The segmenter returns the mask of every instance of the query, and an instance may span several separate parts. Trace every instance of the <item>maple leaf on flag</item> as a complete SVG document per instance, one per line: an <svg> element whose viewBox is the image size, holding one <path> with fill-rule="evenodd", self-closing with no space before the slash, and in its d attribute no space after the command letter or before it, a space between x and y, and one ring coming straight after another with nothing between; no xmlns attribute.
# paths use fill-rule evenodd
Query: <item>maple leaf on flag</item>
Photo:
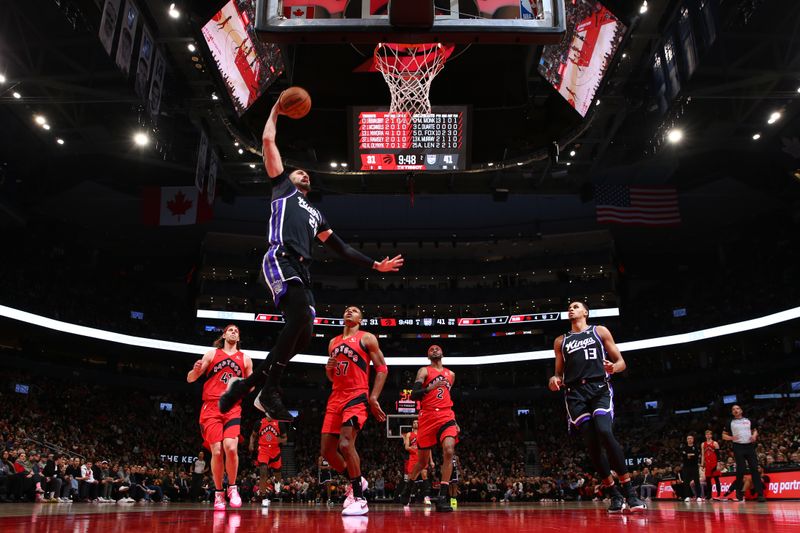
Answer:
<svg viewBox="0 0 800 533"><path fill-rule="evenodd" d="M305 14L305 11L300 8L297 9L293 11L293 13L294 16L299 18Z"/></svg>
<svg viewBox="0 0 800 533"><path fill-rule="evenodd" d="M184 191L178 191L173 199L167 202L167 207L174 216L178 216L185 215L188 210L192 207L192 200L187 200L183 192Z"/></svg>

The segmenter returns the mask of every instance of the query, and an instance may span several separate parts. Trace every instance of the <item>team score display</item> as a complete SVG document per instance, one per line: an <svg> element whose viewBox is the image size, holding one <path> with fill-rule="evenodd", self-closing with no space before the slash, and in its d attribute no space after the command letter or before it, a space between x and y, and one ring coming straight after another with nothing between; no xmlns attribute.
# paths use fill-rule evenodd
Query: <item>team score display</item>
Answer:
<svg viewBox="0 0 800 533"><path fill-rule="evenodd" d="M408 170L455 170L461 168L458 165L460 159L459 154L417 154L401 153L397 154L385 153L380 154L361 154L361 166L360 170L395 170L399 171Z"/></svg>
<svg viewBox="0 0 800 533"><path fill-rule="evenodd" d="M467 145L466 140L467 106L435 106L430 113L395 113L362 108L353 108L354 137L352 145L355 151L355 166L360 170L389 171L460 170L466 168Z"/></svg>

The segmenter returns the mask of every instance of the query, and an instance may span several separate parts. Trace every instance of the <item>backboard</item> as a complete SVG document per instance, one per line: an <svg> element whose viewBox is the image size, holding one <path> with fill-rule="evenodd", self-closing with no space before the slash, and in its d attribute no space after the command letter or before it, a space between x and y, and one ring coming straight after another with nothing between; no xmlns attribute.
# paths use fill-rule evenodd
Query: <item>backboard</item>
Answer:
<svg viewBox="0 0 800 533"><path fill-rule="evenodd" d="M256 29L265 42L306 43L368 43L389 42L424 43L547 44L560 42L565 30L564 0L435 0L435 17L433 27L429 30L412 29L395 27L389 22L388 9L389 0L256 0Z"/></svg>

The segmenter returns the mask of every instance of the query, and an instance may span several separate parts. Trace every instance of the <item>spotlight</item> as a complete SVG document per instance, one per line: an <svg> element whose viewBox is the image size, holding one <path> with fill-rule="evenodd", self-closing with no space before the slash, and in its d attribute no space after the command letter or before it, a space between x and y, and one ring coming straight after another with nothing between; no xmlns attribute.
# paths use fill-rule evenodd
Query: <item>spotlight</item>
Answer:
<svg viewBox="0 0 800 533"><path fill-rule="evenodd" d="M668 141L673 144L678 143L683 139L683 134L682 130L678 129L673 129L668 132L667 137Z"/></svg>
<svg viewBox="0 0 800 533"><path fill-rule="evenodd" d="M256 167L256 165L252 163L250 163L249 166L251 169L255 169Z"/></svg>
<svg viewBox="0 0 800 533"><path fill-rule="evenodd" d="M571 162L566 162L566 166L571 166Z"/></svg>
<svg viewBox="0 0 800 533"><path fill-rule="evenodd" d="M490 162L486 165L490 167L494 166L494 163L493 162Z"/></svg>
<svg viewBox="0 0 800 533"><path fill-rule="evenodd" d="M41 125L43 129L48 130L52 129L51 128L49 124L45 123Z"/></svg>
<svg viewBox="0 0 800 533"><path fill-rule="evenodd" d="M65 141L63 139L59 138L56 139L57 144L62 145L66 144L65 143Z"/></svg>
<svg viewBox="0 0 800 533"><path fill-rule="evenodd" d="M573 157L576 155L576 151L575 150L571 150L569 154L572 158Z"/></svg>
<svg viewBox="0 0 800 533"><path fill-rule="evenodd" d="M0 74L0 84L5 84L7 80L5 75L1 73ZM800 89L799 90L800 92Z"/></svg>
<svg viewBox="0 0 800 533"><path fill-rule="evenodd" d="M191 52L195 52L196 50L196 46L192 43L191 43L187 45L188 50Z"/></svg>
<svg viewBox="0 0 800 533"><path fill-rule="evenodd" d="M244 153L244 151L241 147L240 149L239 147L238 152L240 155Z"/></svg>
<svg viewBox="0 0 800 533"><path fill-rule="evenodd" d="M347 168L348 166L349 165L345 162L341 163L340 162L340 166L343 168Z"/></svg>
<svg viewBox="0 0 800 533"><path fill-rule="evenodd" d="M148 135L144 132L138 132L134 134L133 139L134 143L138 146L143 147L149 144L150 140Z"/></svg>
<svg viewBox="0 0 800 533"><path fill-rule="evenodd" d="M772 112L768 120L768 124L773 124L778 121L781 117L782 116L780 112L774 111L776 112Z"/></svg>
<svg viewBox="0 0 800 533"><path fill-rule="evenodd" d="M331 168L336 168L338 167L338 163L336 162L331 162L330 164Z"/></svg>
<svg viewBox="0 0 800 533"><path fill-rule="evenodd" d="M39 125L43 125L47 122L45 117L41 115L38 115L34 116L34 121Z"/></svg>
<svg viewBox="0 0 800 533"><path fill-rule="evenodd" d="M21 97L21 94L19 92L15 91L12 94L13 98L18 99L22 98Z"/></svg>
<svg viewBox="0 0 800 533"><path fill-rule="evenodd" d="M646 13L648 9L648 5L646 0L642 3L642 4L639 10L640 15L641 14L645 14Z"/></svg>
<svg viewBox="0 0 800 533"><path fill-rule="evenodd" d="M171 3L168 10L168 13L171 18L176 19L180 18L180 12L176 7L174 3Z"/></svg>
<svg viewBox="0 0 800 533"><path fill-rule="evenodd" d="M211 98L213 101L219 100L219 98L214 91L213 93L212 91Z"/></svg>
<svg viewBox="0 0 800 533"><path fill-rule="evenodd" d="M627 58L627 53L623 53L622 56L623 59Z"/></svg>
<svg viewBox="0 0 800 533"><path fill-rule="evenodd" d="M760 133L756 133L752 135L752 139L755 140L759 140L761 138L761 134Z"/></svg>

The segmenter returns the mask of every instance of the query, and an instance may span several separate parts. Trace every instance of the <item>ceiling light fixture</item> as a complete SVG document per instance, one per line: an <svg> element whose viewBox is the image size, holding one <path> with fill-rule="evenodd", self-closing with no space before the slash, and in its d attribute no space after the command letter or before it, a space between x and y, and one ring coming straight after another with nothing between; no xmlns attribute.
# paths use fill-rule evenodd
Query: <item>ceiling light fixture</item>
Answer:
<svg viewBox="0 0 800 533"><path fill-rule="evenodd" d="M0 84L5 84L7 80L5 75L1 73L0 74ZM800 92L800 89L799 90Z"/></svg>
<svg viewBox="0 0 800 533"><path fill-rule="evenodd" d="M19 99L21 98L21 94L19 92L15 91L12 94L12 95L15 99Z"/></svg>
<svg viewBox="0 0 800 533"><path fill-rule="evenodd" d="M196 47L193 43L189 43L187 46L187 47L190 52L194 52L196 51Z"/></svg>
<svg viewBox="0 0 800 533"><path fill-rule="evenodd" d="M180 12L176 7L175 3L171 3L168 9L168 13L171 18L176 19L180 18Z"/></svg>
<svg viewBox="0 0 800 533"><path fill-rule="evenodd" d="M769 124L773 124L779 120L780 120L781 116L782 116L780 112L775 111L771 113L769 118L767 122Z"/></svg>
<svg viewBox="0 0 800 533"><path fill-rule="evenodd" d="M646 0L644 0L639 10L640 15L641 14L645 14L646 13L648 9L648 5Z"/></svg>
<svg viewBox="0 0 800 533"><path fill-rule="evenodd" d="M133 139L134 143L138 146L143 147L149 144L150 140L148 135L144 132L138 132L134 134Z"/></svg>
<svg viewBox="0 0 800 533"><path fill-rule="evenodd" d="M51 128L49 124L45 123L41 125L43 129L48 130L52 129Z"/></svg>
<svg viewBox="0 0 800 533"><path fill-rule="evenodd" d="M756 133L752 135L752 139L755 140L759 140L761 138L761 134L760 133Z"/></svg>
<svg viewBox="0 0 800 533"><path fill-rule="evenodd" d="M63 139L59 138L56 139L57 144L62 145L66 144L65 143L65 141Z"/></svg>
<svg viewBox="0 0 800 533"><path fill-rule="evenodd" d="M683 138L683 134L682 130L678 129L672 129L667 133L667 138L669 142L675 144L680 142Z"/></svg>
<svg viewBox="0 0 800 533"><path fill-rule="evenodd" d="M38 115L34 116L34 121L39 125L43 125L47 122L45 117L41 115Z"/></svg>

